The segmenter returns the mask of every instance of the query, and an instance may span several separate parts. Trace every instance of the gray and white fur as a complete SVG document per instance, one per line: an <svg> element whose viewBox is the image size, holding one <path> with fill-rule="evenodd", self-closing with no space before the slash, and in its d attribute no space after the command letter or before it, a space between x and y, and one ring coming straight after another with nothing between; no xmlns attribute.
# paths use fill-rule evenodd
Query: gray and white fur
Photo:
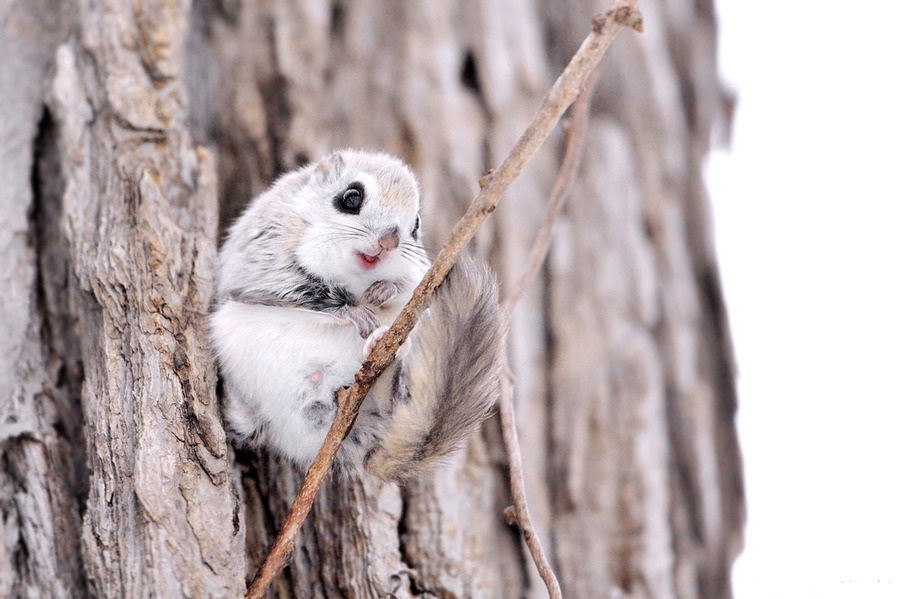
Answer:
<svg viewBox="0 0 900 599"><path fill-rule="evenodd" d="M216 307L210 318L211 335L225 384L225 417L234 436L243 443L263 446L305 467L313 460L336 413L336 391L350 384L368 352L410 297L430 263L420 242L419 187L410 169L395 157L346 149L280 178L253 202L231 228L218 257ZM337 461L344 470L364 469L385 480L404 480L432 467L461 446L490 411L500 392L506 324L499 306L496 281L485 264L465 256L457 262L393 363L370 390L348 439L342 446Z"/></svg>

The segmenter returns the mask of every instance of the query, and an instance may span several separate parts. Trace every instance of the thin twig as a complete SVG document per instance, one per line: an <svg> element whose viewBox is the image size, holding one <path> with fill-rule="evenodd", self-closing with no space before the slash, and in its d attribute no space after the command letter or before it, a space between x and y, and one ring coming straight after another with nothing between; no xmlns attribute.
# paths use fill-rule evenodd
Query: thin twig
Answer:
<svg viewBox="0 0 900 599"><path fill-rule="evenodd" d="M246 599L260 599L272 580L284 566L293 548L294 541L330 468L341 443L350 431L362 402L375 380L393 360L397 350L406 338L461 251L480 225L494 210L502 194L547 137L565 111L579 93L589 75L606 51L615 35L623 24L640 29L640 16L631 9L637 0L617 0L610 12L611 19L599 15L592 21L592 30L563 72L548 92L531 123L500 167L481 178L481 190L445 242L443 247L409 301L385 335L379 340L357 374L353 385L338 392L338 412L318 454L309 469L278 537L247 592Z"/></svg>
<svg viewBox="0 0 900 599"><path fill-rule="evenodd" d="M569 194L583 154L585 132L588 124L590 100L599 77L599 65L590 74L583 89L571 107L565 154L525 268L517 283L502 304L508 317L546 259L555 223ZM510 375L503 379L499 406L502 436L509 462L511 495L514 505L506 511L508 521L517 523L540 576L544 582L551 599L562 599L562 592L557 578L545 554L531 519L525 492L524 475L515 417L513 384ZM638 11L631 7L614 6L606 15L619 24L642 31L642 19ZM595 29L604 30L603 24L595 20ZM619 27L609 33L614 36ZM507 363L506 373L511 372Z"/></svg>
<svg viewBox="0 0 900 599"><path fill-rule="evenodd" d="M582 158L586 125L588 121L590 97L598 78L599 67L595 67L582 91L569 110L571 114L564 157L525 269L518 282L502 305L508 317L526 288L532 281L546 258L554 225L570 190ZM558 580L545 554L531 519L525 493L524 474L515 418L513 384L508 376L503 378L499 407L502 436L509 463L510 488L513 505L507 517L518 525L537 569L546 586L551 599L561 599L562 595Z"/></svg>
<svg viewBox="0 0 900 599"><path fill-rule="evenodd" d="M503 303L504 310L509 315L528 287L544 262L548 252L554 226L564 203L569 195L582 158L585 133L588 120L590 98L598 80L599 66L593 70L583 89L569 110L570 114L564 157L562 162L532 248L529 253L525 268L518 281Z"/></svg>
<svg viewBox="0 0 900 599"><path fill-rule="evenodd" d="M527 505L522 460L517 432L513 402L513 386L509 377L504 377L501 381L501 397L499 404L502 434L509 461L511 495L514 505L506 510L507 522L511 524L516 523L521 531L539 574L544 582L551 599L562 599L562 592L557 578L544 552L539 538L534 528Z"/></svg>

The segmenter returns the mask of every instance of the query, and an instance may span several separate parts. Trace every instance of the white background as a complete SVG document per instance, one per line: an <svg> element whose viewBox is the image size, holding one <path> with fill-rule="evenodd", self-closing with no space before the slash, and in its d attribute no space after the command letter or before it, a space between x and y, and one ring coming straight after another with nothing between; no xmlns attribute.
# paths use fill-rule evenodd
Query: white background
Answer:
<svg viewBox="0 0 900 599"><path fill-rule="evenodd" d="M739 96L731 150L714 152L705 171L713 203L718 255L737 355L739 400L738 425L744 460L748 508L745 548L732 574L736 599L875 599L900 597L900 73L900 2L887 0L868 2L717 0L722 78Z"/></svg>

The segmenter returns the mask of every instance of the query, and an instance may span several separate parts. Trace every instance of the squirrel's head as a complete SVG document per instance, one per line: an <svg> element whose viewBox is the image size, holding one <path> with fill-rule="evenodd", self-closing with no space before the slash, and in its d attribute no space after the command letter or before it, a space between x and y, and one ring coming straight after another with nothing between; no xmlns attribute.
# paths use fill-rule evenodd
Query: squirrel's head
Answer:
<svg viewBox="0 0 900 599"><path fill-rule="evenodd" d="M293 255L306 270L328 281L343 285L355 292L360 292L376 281L385 280L397 282L407 280L418 281L428 264L420 242L419 187L414 175L404 163L390 155L352 150L342 150L278 182L286 208L302 221L302 232L294 237Z"/></svg>

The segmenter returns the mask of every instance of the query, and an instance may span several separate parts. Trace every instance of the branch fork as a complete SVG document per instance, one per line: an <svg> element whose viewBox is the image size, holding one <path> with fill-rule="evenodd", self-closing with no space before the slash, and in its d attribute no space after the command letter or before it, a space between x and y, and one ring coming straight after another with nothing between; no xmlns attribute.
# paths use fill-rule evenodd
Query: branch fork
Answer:
<svg viewBox="0 0 900 599"><path fill-rule="evenodd" d="M636 8L637 0L617 0L609 12L592 20L592 30L546 95L531 123L501 165L486 172L479 180L480 191L444 243L443 247L409 301L386 333L377 343L355 377L354 384L337 392L338 411L319 452L309 469L278 537L247 592L246 599L260 599L273 579L285 565L295 540L341 444L352 428L362 402L376 379L389 365L460 253L482 223L494 210L502 194L545 140L569 106L581 95L582 105L587 105L585 89L593 86L592 74L617 33L623 27L643 31L643 20ZM506 510L508 519L514 515L552 599L562 599L561 590L532 526L525 499L521 459L515 426L512 396L512 379L504 377L500 408L504 441L510 461L511 490L515 505L512 511ZM553 197L560 196L555 204L551 200L539 237L525 272L514 293L503 304L508 314L543 261L550 236L549 231L557 215L580 156L580 149L569 158L571 151L568 147L564 164L571 163L568 176L562 173L554 188ZM573 113L573 123L569 143L571 147L573 133L580 128ZM539 255L532 260L536 250L540 250Z"/></svg>

